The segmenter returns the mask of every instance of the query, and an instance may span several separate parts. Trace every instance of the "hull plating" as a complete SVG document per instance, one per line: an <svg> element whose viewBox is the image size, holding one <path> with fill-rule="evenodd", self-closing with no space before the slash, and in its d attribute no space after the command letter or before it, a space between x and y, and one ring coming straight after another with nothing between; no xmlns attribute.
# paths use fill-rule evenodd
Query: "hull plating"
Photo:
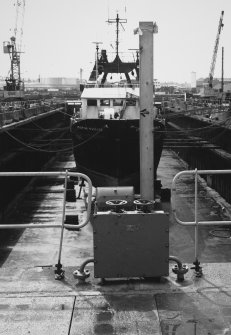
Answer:
<svg viewBox="0 0 231 335"><path fill-rule="evenodd" d="M80 172L86 173L91 179L95 187L102 186L134 186L137 191L139 188L140 161L139 144L139 120L121 120L88 119L76 121L72 124L71 129L73 144L73 148L77 169ZM163 145L164 131L164 126L158 121L154 121L155 130L154 143L155 147L154 154L154 179L156 176L156 172L161 155Z"/></svg>

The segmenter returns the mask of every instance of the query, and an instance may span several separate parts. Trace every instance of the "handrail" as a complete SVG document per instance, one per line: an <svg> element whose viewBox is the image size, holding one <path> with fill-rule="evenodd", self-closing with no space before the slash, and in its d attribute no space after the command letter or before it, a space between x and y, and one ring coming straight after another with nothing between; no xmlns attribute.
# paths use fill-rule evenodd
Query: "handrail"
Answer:
<svg viewBox="0 0 231 335"><path fill-rule="evenodd" d="M179 224L189 226L195 226L196 224L205 226L214 225L229 225L231 224L231 220L217 221L197 221L198 213L197 202L198 204L198 194L195 192L195 219L194 221L183 221L178 218L176 214L176 181L180 176L185 175L195 175L195 183L199 182L198 181L198 175L202 175L223 174L231 174L231 169L223 170L199 170L195 169L195 170L182 171L176 174L174 178L173 178L171 190L172 197L171 198L171 205L173 214L175 219ZM196 183L195 185L195 190L196 191L197 191L196 187Z"/></svg>
<svg viewBox="0 0 231 335"><path fill-rule="evenodd" d="M182 171L176 174L172 181L171 194L171 204L173 215L177 223L178 223L184 226L194 226L195 229L194 234L195 239L194 243L194 247L195 261L193 264L195 264L195 268L198 273L202 273L202 269L199 265L198 256L198 234L199 226L203 226L222 225L222 226L231 224L231 220L217 221L199 221L198 218L198 175L227 174L231 174L231 170L199 170L195 169L195 170ZM178 218L176 214L176 180L183 175L195 175L195 208L194 221L183 221Z"/></svg>
<svg viewBox="0 0 231 335"><path fill-rule="evenodd" d="M87 215L86 219L82 224L76 225L66 224L64 223L65 215L65 207L64 208L64 212L62 216L62 222L59 224L22 224L0 224L0 229L9 229L40 228L62 228L79 229L87 225L90 219L91 210L92 192L92 183L89 177L84 174L80 173L73 172L67 171L63 172L59 172L53 171L55 172L0 172L0 177L23 177L27 176L32 177L54 177L63 176L67 179L67 176L78 177L85 179L87 181L89 190L88 192ZM66 196L65 197L66 188L64 188L64 198L63 205L65 206Z"/></svg>
<svg viewBox="0 0 231 335"><path fill-rule="evenodd" d="M64 192L62 214L62 220L61 224L0 224L0 229L12 229L17 228L15 229L34 228L61 228L60 240L58 256L58 261L56 265L55 275L55 279L60 280L64 278L64 274L65 272L62 268L61 257L63 242L64 228L79 229L87 225L90 220L91 209L92 191L92 183L89 177L81 173L71 172L67 170L64 172L0 172L0 177L16 177L25 176L36 177L43 176L47 177L52 176L52 177L65 176ZM65 224L65 214L66 202L67 180L68 176L79 177L87 181L89 190L88 191L87 216L86 220L80 225L75 225Z"/></svg>

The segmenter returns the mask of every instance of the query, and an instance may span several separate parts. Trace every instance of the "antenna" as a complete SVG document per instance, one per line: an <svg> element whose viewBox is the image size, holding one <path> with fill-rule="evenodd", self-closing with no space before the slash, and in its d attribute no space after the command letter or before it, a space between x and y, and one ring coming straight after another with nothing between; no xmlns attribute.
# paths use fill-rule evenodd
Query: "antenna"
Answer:
<svg viewBox="0 0 231 335"><path fill-rule="evenodd" d="M139 49L135 48L132 48L127 50L131 50L136 51L136 59L137 57L136 62L139 62ZM134 56L133 55L133 57L134 57Z"/></svg>
<svg viewBox="0 0 231 335"><path fill-rule="evenodd" d="M95 58L96 68L96 84L97 86L98 71L98 56L99 44L101 44L103 43L98 41L96 42L91 42L95 44L96 44L96 54Z"/></svg>
<svg viewBox="0 0 231 335"><path fill-rule="evenodd" d="M124 30L124 26L123 28L122 23L127 23L127 19L120 19L118 13L117 14L116 19L109 19L105 22L112 23L116 23L116 54L118 57L118 53L119 39L119 25L120 23Z"/></svg>

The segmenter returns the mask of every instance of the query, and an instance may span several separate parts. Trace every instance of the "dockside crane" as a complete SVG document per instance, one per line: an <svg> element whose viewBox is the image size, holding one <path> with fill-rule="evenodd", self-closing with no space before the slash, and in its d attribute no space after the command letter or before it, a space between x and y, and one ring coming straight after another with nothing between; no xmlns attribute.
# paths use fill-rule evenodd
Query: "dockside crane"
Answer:
<svg viewBox="0 0 231 335"><path fill-rule="evenodd" d="M216 37L215 44L213 52L212 62L211 63L209 77L209 87L212 88L213 86L213 80L214 72L216 61L218 48L219 44L219 40L221 32L222 29L224 25L223 22L224 11L222 11L221 14L219 21L218 30Z"/></svg>
<svg viewBox="0 0 231 335"><path fill-rule="evenodd" d="M11 97L12 98L22 98L24 94L24 85L21 76L20 64L21 48L23 32L23 27L25 7L25 0L16 0L15 4L16 10L16 14L14 32L13 36L10 39L10 41L3 41L3 52L10 55L10 59L11 65L10 67L9 76L5 78L6 85L4 87L4 97L7 98ZM17 45L16 43L17 40Z"/></svg>

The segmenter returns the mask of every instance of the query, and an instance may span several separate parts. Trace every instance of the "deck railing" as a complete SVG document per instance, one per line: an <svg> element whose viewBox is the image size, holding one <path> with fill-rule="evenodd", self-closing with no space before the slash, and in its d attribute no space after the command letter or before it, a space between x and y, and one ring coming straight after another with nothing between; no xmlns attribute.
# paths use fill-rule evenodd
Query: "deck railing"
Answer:
<svg viewBox="0 0 231 335"><path fill-rule="evenodd" d="M62 217L60 223L50 224L43 223L37 224L39 223L23 224L0 224L0 229L15 229L36 228L61 228L59 251L58 261L57 265L58 271L60 270L61 260L61 256L63 240L63 236L64 228L73 229L78 229L82 228L88 224L90 219L91 212L92 192L92 183L89 177L81 173L71 172L67 170L63 172L0 172L0 177L26 177L24 176L31 177L58 177L63 176L65 177L64 186L63 202L62 211ZM85 198L87 210L87 216L82 224L75 225L69 224L65 224L66 201L67 189L67 185L68 177L80 178L86 181L88 185L88 192L86 200Z"/></svg>
<svg viewBox="0 0 231 335"><path fill-rule="evenodd" d="M135 83L131 82L132 83L122 82L115 82L111 83L109 82L105 84L103 84L97 83L94 81L93 83L89 82L83 86L86 88L93 88L98 87L99 88L101 87L106 88L104 87L109 88L121 87L128 88L140 88L139 83ZM95 85L97 84L97 86Z"/></svg>
<svg viewBox="0 0 231 335"><path fill-rule="evenodd" d="M195 260L198 261L198 231L200 226L214 226L214 225L218 226L231 225L231 220L211 221L200 221L198 217L198 188L199 176L202 175L228 174L231 174L231 169L223 170L199 170L195 169L195 170L182 171L176 174L172 182L171 194L172 194L171 200L171 204L173 215L177 223L184 226L193 226L195 229L195 238L194 242L195 252ZM195 191L194 200L194 221L184 221L180 220L178 216L177 216L176 201L177 196L176 195L177 189L176 182L179 178L183 176L187 176L188 175L194 175Z"/></svg>

